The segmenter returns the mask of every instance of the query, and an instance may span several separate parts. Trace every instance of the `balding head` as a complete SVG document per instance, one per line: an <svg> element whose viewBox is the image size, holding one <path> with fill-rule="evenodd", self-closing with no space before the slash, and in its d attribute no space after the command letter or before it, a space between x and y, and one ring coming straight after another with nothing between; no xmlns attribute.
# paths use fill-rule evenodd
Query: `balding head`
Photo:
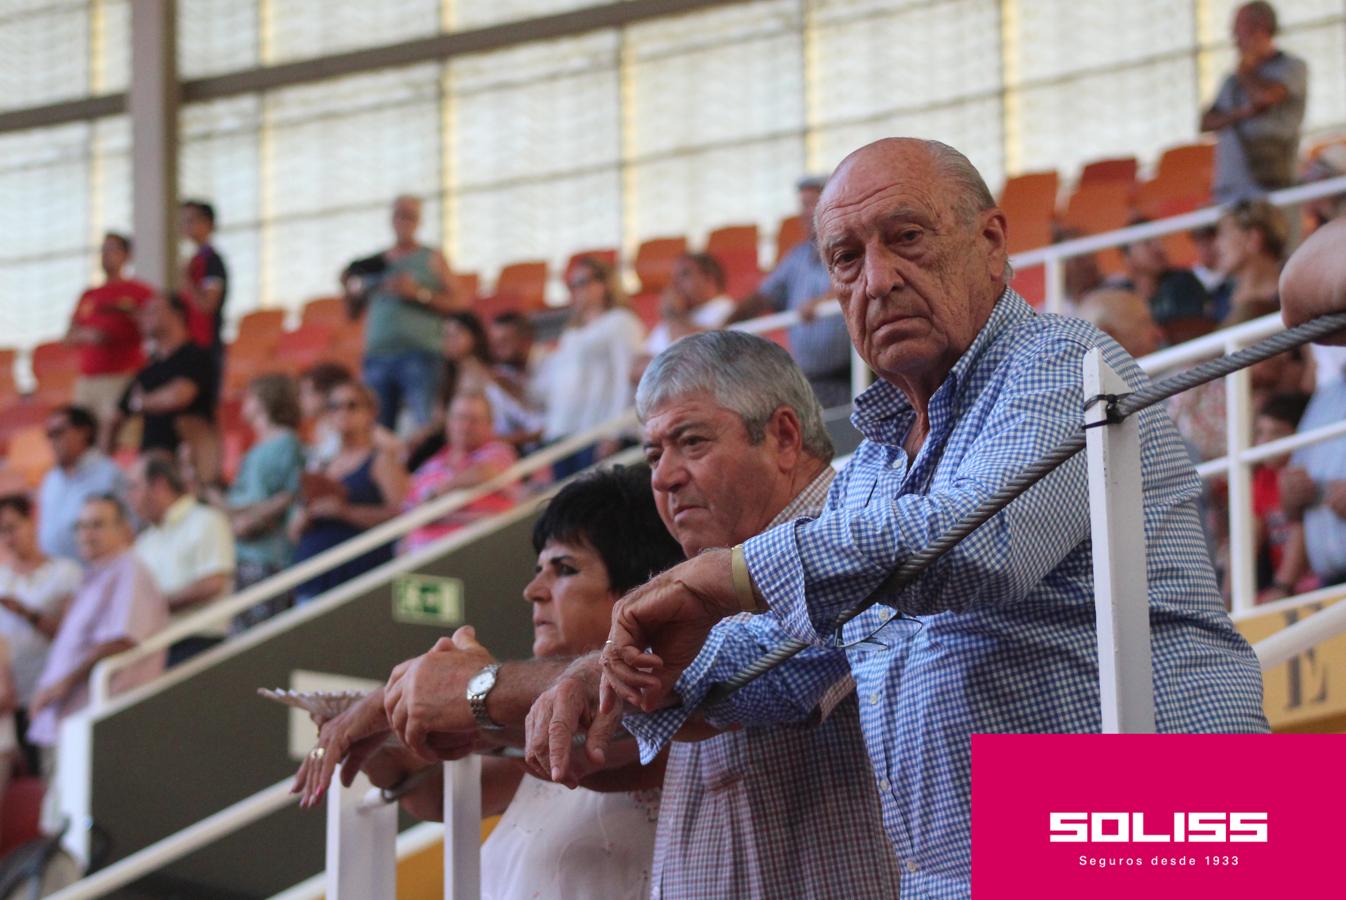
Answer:
<svg viewBox="0 0 1346 900"><path fill-rule="evenodd" d="M818 246L846 315L850 335L861 356L880 376L902 389L919 410L979 332L1005 287L1008 275L1005 220L976 170L961 153L942 143L920 139L890 138L862 147L844 159L824 191L817 210Z"/></svg>
<svg viewBox="0 0 1346 900"><path fill-rule="evenodd" d="M1079 315L1110 336L1135 358L1143 357L1158 350L1163 340L1163 333L1153 319L1148 303L1138 294L1132 291L1114 288L1103 288L1091 292L1084 297L1080 304Z"/></svg>

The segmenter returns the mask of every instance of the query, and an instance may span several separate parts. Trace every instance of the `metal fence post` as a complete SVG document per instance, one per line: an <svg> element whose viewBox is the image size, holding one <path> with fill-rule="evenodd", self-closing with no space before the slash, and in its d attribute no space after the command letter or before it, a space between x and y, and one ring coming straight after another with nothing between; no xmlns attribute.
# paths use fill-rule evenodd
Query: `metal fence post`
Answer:
<svg viewBox="0 0 1346 900"><path fill-rule="evenodd" d="M444 831L444 897L448 900L479 900L481 893L480 881L481 811L481 758L474 753L462 759L444 763L443 791Z"/></svg>
<svg viewBox="0 0 1346 900"><path fill-rule="evenodd" d="M375 790L364 775L359 774L349 789L342 786L339 777L334 776L328 791L326 851L326 900L393 900L396 896L396 848L398 804L394 803L364 803L365 796Z"/></svg>
<svg viewBox="0 0 1346 900"><path fill-rule="evenodd" d="M1103 733L1151 733L1155 731L1152 661L1151 656L1138 413L1120 422L1087 430L1087 453L1102 727ZM1127 393L1131 388L1104 362L1101 350L1093 349L1084 359L1084 396L1087 401L1102 395ZM1107 421L1108 404L1102 401L1090 404L1084 417L1087 425Z"/></svg>

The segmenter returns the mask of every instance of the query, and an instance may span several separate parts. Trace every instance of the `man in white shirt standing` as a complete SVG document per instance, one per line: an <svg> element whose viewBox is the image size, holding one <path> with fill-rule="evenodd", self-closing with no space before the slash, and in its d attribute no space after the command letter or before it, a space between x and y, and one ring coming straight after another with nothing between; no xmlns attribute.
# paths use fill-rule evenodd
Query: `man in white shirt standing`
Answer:
<svg viewBox="0 0 1346 900"><path fill-rule="evenodd" d="M650 357L656 356L676 340L689 334L723 327L736 308L735 302L725 294L726 278L722 267L715 257L707 253L689 253L677 260L673 268L672 281L664 293L661 304L661 317L648 336L645 349Z"/></svg>
<svg viewBox="0 0 1346 900"><path fill-rule="evenodd" d="M173 457L162 451L148 451L137 460L129 474L129 497L134 510L147 524L135 542L135 550L152 575L173 616L183 616L229 594L235 572L235 545L228 519L221 511L202 503L186 491L184 479ZM174 665L220 642L228 632L227 619L171 646L168 665Z"/></svg>

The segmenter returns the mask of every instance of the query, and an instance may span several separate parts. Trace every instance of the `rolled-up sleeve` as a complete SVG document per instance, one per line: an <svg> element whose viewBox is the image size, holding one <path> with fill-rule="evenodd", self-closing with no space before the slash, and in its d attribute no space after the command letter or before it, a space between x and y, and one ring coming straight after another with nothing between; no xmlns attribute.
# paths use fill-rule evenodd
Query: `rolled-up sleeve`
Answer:
<svg viewBox="0 0 1346 900"><path fill-rule="evenodd" d="M715 626L698 656L673 685L681 704L652 714L630 714L622 722L627 731L637 738L644 763L653 759L695 712L713 686L727 680L757 658L779 646L788 637L777 623L768 617L737 616ZM832 687L849 676L849 664L843 651L827 648L808 648L730 696L727 700L706 711L707 720L716 727L777 725L805 721L816 715Z"/></svg>

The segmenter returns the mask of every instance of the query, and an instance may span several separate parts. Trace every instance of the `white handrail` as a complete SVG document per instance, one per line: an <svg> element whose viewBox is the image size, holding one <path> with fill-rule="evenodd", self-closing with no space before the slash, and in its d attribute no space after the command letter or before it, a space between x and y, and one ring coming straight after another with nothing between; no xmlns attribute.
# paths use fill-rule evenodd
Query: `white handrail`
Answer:
<svg viewBox="0 0 1346 900"><path fill-rule="evenodd" d="M178 832L160 840L52 895L50 900L86 900L102 896L151 873L222 837L260 820L296 801L298 797L290 792L293 778L287 778Z"/></svg>
<svg viewBox="0 0 1346 900"><path fill-rule="evenodd" d="M1346 600L1342 600L1280 630L1255 644L1253 648L1263 671L1267 671L1279 665L1325 641L1346 633ZM1341 585L1335 585L1294 598L1296 607L1314 602L1315 597L1321 596L1324 600L1340 598L1346 589Z"/></svg>
<svg viewBox="0 0 1346 900"><path fill-rule="evenodd" d="M1346 420L1321 427L1306 432L1294 434L1246 449L1234 455L1233 459L1241 463L1254 464L1298 449L1302 447L1338 437L1346 436ZM1199 477L1208 478L1228 471L1232 458L1227 455L1200 464L1195 468Z"/></svg>
<svg viewBox="0 0 1346 900"><path fill-rule="evenodd" d="M1017 269L1095 252L1126 244L1213 224L1219 220L1226 207L1215 205L1191 212L1163 218L1107 232L1064 241L1014 255L1010 259ZM1282 189L1266 194L1263 199L1278 207L1297 205L1306 201L1346 193L1346 175Z"/></svg>
<svg viewBox="0 0 1346 900"><path fill-rule="evenodd" d="M1239 324L1223 328L1172 347L1161 349L1138 360L1139 366L1151 375L1163 373L1181 366L1193 365L1227 352L1230 347L1242 347L1267 337L1283 329L1284 325L1279 314L1274 313Z"/></svg>
<svg viewBox="0 0 1346 900"><path fill-rule="evenodd" d="M633 408L590 429L535 452L498 475L474 488L452 492L420 505L231 596L211 603L208 607L175 620L169 626L129 650L99 662L91 675L91 707L96 711L104 707L110 698L110 683L115 673L150 655L163 650L182 639L228 622L236 615L383 545L399 540L417 528L439 520L481 498L501 490L606 437L623 432L637 424ZM751 333L769 332L801 322L797 312L787 311L734 324L731 328ZM840 315L840 305L832 304L818 309L817 318Z"/></svg>
<svg viewBox="0 0 1346 900"><path fill-rule="evenodd" d="M1045 311L1058 314L1064 310L1064 260L1121 245L1166 235L1217 222L1225 207L1214 206L1193 212L1165 218L1108 232L1067 241L1013 255L1010 260L1015 268L1022 269L1041 264L1045 266L1046 284ZM1278 207L1291 206L1310 200L1346 193L1346 175L1268 193L1264 199Z"/></svg>

